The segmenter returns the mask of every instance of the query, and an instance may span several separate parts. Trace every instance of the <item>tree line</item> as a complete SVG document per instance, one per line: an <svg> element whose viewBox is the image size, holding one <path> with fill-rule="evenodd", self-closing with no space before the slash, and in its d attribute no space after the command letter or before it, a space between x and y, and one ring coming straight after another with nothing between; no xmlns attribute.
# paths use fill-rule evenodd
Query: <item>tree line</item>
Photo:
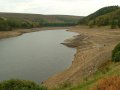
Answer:
<svg viewBox="0 0 120 90"><path fill-rule="evenodd" d="M116 28L120 28L120 7L118 6L108 6L110 7L105 7L99 10L92 14L87 16L87 17L84 18L79 21L79 24L85 24L90 26L91 28L95 26L109 26L113 29Z"/></svg>
<svg viewBox="0 0 120 90"><path fill-rule="evenodd" d="M0 31L7 31L20 28L25 29L33 28L44 27L48 26L52 27L56 27L59 26L59 27L66 26L73 26L77 24L74 22L65 22L57 23L59 22L53 23L52 23L45 21L41 20L35 21L25 20L13 19L9 19L2 17L0 17Z"/></svg>
<svg viewBox="0 0 120 90"><path fill-rule="evenodd" d="M13 20L2 17L0 19L0 31L5 31L12 30L18 28L27 28L40 27L40 24L36 22L24 21L17 20Z"/></svg>

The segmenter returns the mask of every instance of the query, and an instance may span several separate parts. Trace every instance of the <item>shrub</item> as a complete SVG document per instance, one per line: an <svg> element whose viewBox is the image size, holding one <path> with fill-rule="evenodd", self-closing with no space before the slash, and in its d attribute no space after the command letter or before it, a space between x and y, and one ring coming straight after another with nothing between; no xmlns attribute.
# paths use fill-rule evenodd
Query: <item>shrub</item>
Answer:
<svg viewBox="0 0 120 90"><path fill-rule="evenodd" d="M120 62L120 42L114 49L112 52L112 61L118 62L119 60Z"/></svg>
<svg viewBox="0 0 120 90"><path fill-rule="evenodd" d="M118 21L118 26L120 29L120 18Z"/></svg>
<svg viewBox="0 0 120 90"><path fill-rule="evenodd" d="M34 83L34 82L23 80L12 79L10 80L4 81L0 83L0 90L47 90L47 88L43 86L40 86Z"/></svg>
<svg viewBox="0 0 120 90"><path fill-rule="evenodd" d="M99 81L98 81L97 85L91 90L120 90L120 77L118 76L111 76L113 77L108 77L103 79Z"/></svg>
<svg viewBox="0 0 120 90"><path fill-rule="evenodd" d="M113 58L113 61L118 62L120 61L120 51L119 51L117 52L116 52Z"/></svg>
<svg viewBox="0 0 120 90"><path fill-rule="evenodd" d="M8 24L6 20L4 20L0 19L0 31L5 31L10 30L10 26Z"/></svg>
<svg viewBox="0 0 120 90"><path fill-rule="evenodd" d="M93 28L94 26L94 21L90 21L88 24L90 28Z"/></svg>
<svg viewBox="0 0 120 90"><path fill-rule="evenodd" d="M59 85L59 88L64 89L71 86L71 83L67 81Z"/></svg>
<svg viewBox="0 0 120 90"><path fill-rule="evenodd" d="M117 27L118 20L117 22L117 20L113 20L111 23L111 29L116 29Z"/></svg>

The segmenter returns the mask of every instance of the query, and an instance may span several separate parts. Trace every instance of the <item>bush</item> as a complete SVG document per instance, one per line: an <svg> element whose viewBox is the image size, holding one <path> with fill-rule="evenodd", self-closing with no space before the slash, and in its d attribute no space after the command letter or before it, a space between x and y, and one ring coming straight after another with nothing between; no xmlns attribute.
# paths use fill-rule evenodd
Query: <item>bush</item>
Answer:
<svg viewBox="0 0 120 90"><path fill-rule="evenodd" d="M119 62L120 60L120 42L114 49L112 52L112 61L117 62Z"/></svg>
<svg viewBox="0 0 120 90"><path fill-rule="evenodd" d="M9 25L8 24L6 20L4 20L0 19L0 31L4 31L11 30Z"/></svg>
<svg viewBox="0 0 120 90"><path fill-rule="evenodd" d="M71 83L67 81L59 85L59 88L64 89L71 86Z"/></svg>
<svg viewBox="0 0 120 90"><path fill-rule="evenodd" d="M118 21L118 26L120 29L120 18Z"/></svg>
<svg viewBox="0 0 120 90"><path fill-rule="evenodd" d="M23 80L12 79L10 80L4 81L0 83L0 90L47 90L47 88L43 86L40 86L34 83L34 82Z"/></svg>
<svg viewBox="0 0 120 90"><path fill-rule="evenodd" d="M113 20L111 23L111 29L116 29L117 27L118 21L117 20Z"/></svg>
<svg viewBox="0 0 120 90"><path fill-rule="evenodd" d="M116 52L113 58L113 61L118 62L120 61L120 51L119 51L117 52Z"/></svg>

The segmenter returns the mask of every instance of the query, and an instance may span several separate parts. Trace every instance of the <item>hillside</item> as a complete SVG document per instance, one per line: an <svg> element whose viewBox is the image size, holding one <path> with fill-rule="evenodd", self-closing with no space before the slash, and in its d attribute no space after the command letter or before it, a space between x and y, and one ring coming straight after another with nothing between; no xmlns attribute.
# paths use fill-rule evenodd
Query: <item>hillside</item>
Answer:
<svg viewBox="0 0 120 90"><path fill-rule="evenodd" d="M104 26L111 25L111 29L112 28L120 27L120 7L118 6L108 6L110 7L105 7L100 9L92 14L91 14L84 18L79 21L79 24L85 24L90 26L91 27L95 26L93 25L100 26Z"/></svg>
<svg viewBox="0 0 120 90"><path fill-rule="evenodd" d="M28 20L36 22L37 21L41 22L42 21L50 23L61 23L66 22L64 23L71 22L76 23L81 17L80 16L76 16L64 15L49 15L35 14L29 14L25 13L27 14L23 13L5 13L1 12L0 15L0 17L4 17L10 19L24 20Z"/></svg>
<svg viewBox="0 0 120 90"><path fill-rule="evenodd" d="M39 27L50 26L54 27L59 26L71 26L76 25L79 20L80 19L83 17L77 16L61 15L46 15L36 14L32 14L16 13L5 13L1 12L0 15L0 29L1 31L6 30L12 30L14 28L34 28Z"/></svg>

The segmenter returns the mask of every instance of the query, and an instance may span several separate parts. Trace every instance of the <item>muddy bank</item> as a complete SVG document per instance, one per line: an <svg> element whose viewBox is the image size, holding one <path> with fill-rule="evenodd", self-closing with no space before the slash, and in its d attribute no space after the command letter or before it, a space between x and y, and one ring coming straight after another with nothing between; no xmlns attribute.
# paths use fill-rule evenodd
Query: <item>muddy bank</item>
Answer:
<svg viewBox="0 0 120 90"><path fill-rule="evenodd" d="M87 44L91 44L89 43L84 40L88 37L86 36L81 34L79 35L74 36L71 38L67 39L62 43L60 44L67 45L65 46L75 48L79 46L84 46L84 48L86 44L89 45Z"/></svg>
<svg viewBox="0 0 120 90"><path fill-rule="evenodd" d="M18 29L10 31L0 31L0 39L12 37L18 36L23 34L26 33L34 32L44 30L50 30L63 29L68 29L72 27L41 27L43 28L39 28L25 29Z"/></svg>
<svg viewBox="0 0 120 90"><path fill-rule="evenodd" d="M94 73L99 67L102 64L111 59L111 52L116 44L119 42L120 42L120 29L112 29L114 30L107 28L109 27L93 28L91 29L85 26L76 26L78 27L74 27L69 30L70 31L79 33L80 34L71 39L66 40L63 44L70 47L74 47L77 48L77 51L74 57L74 59L72 63L71 67L70 67L66 70L53 76L54 77L50 77L48 80L44 81L44 85L50 88L53 87L60 85L61 83L68 82L72 84L76 84L81 82L90 75Z"/></svg>

